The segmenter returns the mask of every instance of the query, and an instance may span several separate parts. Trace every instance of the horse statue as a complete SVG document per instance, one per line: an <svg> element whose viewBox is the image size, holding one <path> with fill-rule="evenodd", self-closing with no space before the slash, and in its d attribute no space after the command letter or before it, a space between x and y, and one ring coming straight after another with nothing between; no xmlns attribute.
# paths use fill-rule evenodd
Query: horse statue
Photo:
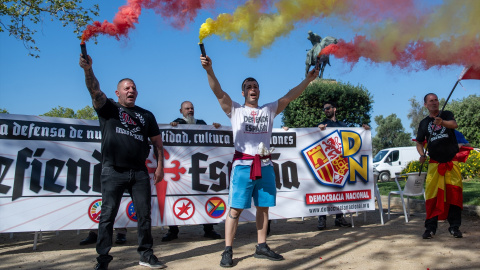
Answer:
<svg viewBox="0 0 480 270"><path fill-rule="evenodd" d="M309 31L309 35L308 39L312 42L313 47L308 51L306 59L306 71L305 75L306 77L311 66L318 66L320 70L319 78L323 78L323 73L325 68L327 64L330 65L329 59L329 55L322 55L318 57L319 54L322 49L331 44L337 44L337 39L333 37L329 36L322 39L320 36ZM317 63L317 59L319 59L319 63Z"/></svg>

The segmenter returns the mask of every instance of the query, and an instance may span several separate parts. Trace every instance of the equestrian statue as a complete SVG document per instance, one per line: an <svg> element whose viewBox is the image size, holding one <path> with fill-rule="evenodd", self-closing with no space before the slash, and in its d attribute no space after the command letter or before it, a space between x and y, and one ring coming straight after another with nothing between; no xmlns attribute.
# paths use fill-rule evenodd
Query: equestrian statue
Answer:
<svg viewBox="0 0 480 270"><path fill-rule="evenodd" d="M318 66L320 70L319 78L323 78L323 73L325 68L327 64L330 65L329 59L329 55L322 55L318 57L322 49L331 44L337 44L337 39L333 37L329 36L322 39L319 35L309 31L307 39L313 44L312 48L308 51L306 59L306 71L305 75L306 77L311 66ZM318 59L318 64L317 62Z"/></svg>

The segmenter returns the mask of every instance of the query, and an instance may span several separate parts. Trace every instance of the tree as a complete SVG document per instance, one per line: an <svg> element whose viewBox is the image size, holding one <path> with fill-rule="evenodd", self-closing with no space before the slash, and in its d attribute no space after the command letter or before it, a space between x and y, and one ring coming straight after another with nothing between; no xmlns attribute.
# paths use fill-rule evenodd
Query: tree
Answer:
<svg viewBox="0 0 480 270"><path fill-rule="evenodd" d="M56 107L58 108L54 108L47 112L47 113L40 115L43 116L55 117L68 118L75 118L75 113L73 109L69 108L65 108L61 106Z"/></svg>
<svg viewBox="0 0 480 270"><path fill-rule="evenodd" d="M421 120L428 116L428 111L423 105L423 100L421 103L417 101L415 96L414 96L408 100L410 101L411 107L407 116L411 121L410 126L412 128L413 132L413 136L416 136L418 131L418 127Z"/></svg>
<svg viewBox="0 0 480 270"><path fill-rule="evenodd" d="M95 110L94 111L93 107L87 106L85 108L77 110L75 117L75 118L80 119L98 120L98 117Z"/></svg>
<svg viewBox="0 0 480 270"><path fill-rule="evenodd" d="M411 107L407 116L411 121L410 127L413 129L413 136L416 137L418 129L419 124L423 119L429 115L429 114L428 110L424 107L424 102L423 97L421 100L417 101L415 96L408 100L410 101ZM439 99L439 109L441 110L446 101L443 97Z"/></svg>
<svg viewBox="0 0 480 270"><path fill-rule="evenodd" d="M457 130L464 134L466 138L472 146L480 147L480 96L475 95L471 95L460 100L454 100L448 103L447 104L445 110L453 111L458 126Z"/></svg>
<svg viewBox="0 0 480 270"><path fill-rule="evenodd" d="M344 121L349 127L359 126L370 123L370 113L373 101L371 95L365 87L361 86L353 86L350 84L339 83L322 80L314 80L299 97L290 103L283 112L282 121L284 126L291 127L315 127L326 118L322 109L324 103L328 101L335 102L337 106L337 110L336 117L340 120Z"/></svg>
<svg viewBox="0 0 480 270"><path fill-rule="evenodd" d="M86 8L82 6L83 0L51 0L47 1L39 0L3 0L0 4L0 32L8 31L9 35L18 40L22 41L30 56L39 57L37 53L41 51L35 44L34 34L38 31L34 28L41 28L41 24L47 16L51 21L56 20L61 21L64 27L70 24L74 25L74 32L80 39L81 33L81 29L94 19L89 16L98 16L99 6L95 4L92 7Z"/></svg>
<svg viewBox="0 0 480 270"><path fill-rule="evenodd" d="M395 114L391 114L385 118L381 115L375 117L375 121L377 125L376 132L376 136L372 139L373 155L376 155L377 152L385 148L397 147L408 146L412 146L416 144L411 141L410 134L405 132L402 124L400 119Z"/></svg>
<svg viewBox="0 0 480 270"><path fill-rule="evenodd" d="M453 112L458 125L458 130L463 133L472 146L480 146L480 97L475 94L459 100L450 100L445 107L445 109ZM407 116L412 121L410 125L414 132L414 136L416 136L416 132L420 121L428 115L428 111L423 107L423 100L419 101L415 101L415 96L409 100L412 108ZM439 108L441 110L446 101L445 98L441 98L439 102L440 103Z"/></svg>
<svg viewBox="0 0 480 270"><path fill-rule="evenodd" d="M67 118L86 119L93 120L97 120L98 118L95 111L92 107L88 106L84 108L77 111L77 114L73 109L69 108L65 108L61 106L56 107L58 108L54 108L50 110L50 111L46 113L41 115L42 116L56 117Z"/></svg>
<svg viewBox="0 0 480 270"><path fill-rule="evenodd" d="M6 109L2 108L0 108L0 113L2 113L9 114L9 113Z"/></svg>

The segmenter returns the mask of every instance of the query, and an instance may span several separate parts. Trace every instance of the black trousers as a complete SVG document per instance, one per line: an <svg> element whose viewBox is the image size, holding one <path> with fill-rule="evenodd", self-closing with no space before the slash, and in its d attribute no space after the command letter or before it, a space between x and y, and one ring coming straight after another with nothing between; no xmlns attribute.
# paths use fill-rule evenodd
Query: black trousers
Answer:
<svg viewBox="0 0 480 270"><path fill-rule="evenodd" d="M96 260L99 262L110 262L113 258L108 254L112 246L113 230L114 221L118 212L122 197L126 188L128 190L132 198L136 213L137 218L138 238L139 245L137 250L140 255L148 258L152 253L153 239L151 233L151 189L150 178L147 171L141 170L124 169L116 167L103 167L101 177L102 201L99 228L99 233L97 241L96 250L99 255Z"/></svg>
<svg viewBox="0 0 480 270"><path fill-rule="evenodd" d="M450 228L456 227L460 227L461 223L461 215L462 209L458 206L454 205L450 205L448 214L447 219L450 225ZM436 233L436 232L438 225L438 216L435 216L435 217L428 219L425 220L425 228Z"/></svg>

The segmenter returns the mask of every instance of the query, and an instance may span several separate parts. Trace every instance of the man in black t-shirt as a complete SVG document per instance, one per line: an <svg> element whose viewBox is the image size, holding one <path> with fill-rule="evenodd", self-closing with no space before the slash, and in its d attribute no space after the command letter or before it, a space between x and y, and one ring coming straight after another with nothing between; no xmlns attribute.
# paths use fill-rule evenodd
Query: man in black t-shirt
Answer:
<svg viewBox="0 0 480 270"><path fill-rule="evenodd" d="M327 101L329 102L324 103L323 110L326 116L326 119L317 125L320 130L324 130L328 127L347 127L347 125L342 121L336 119L336 112L337 108L335 103L331 101ZM351 227L352 225L345 220L343 213L338 213L340 214L336 214L335 222L335 226L344 227ZM317 228L320 230L324 230L326 227L326 215L320 215L318 218L318 223ZM370 127L364 124L363 127L368 130Z"/></svg>
<svg viewBox="0 0 480 270"><path fill-rule="evenodd" d="M194 114L194 107L191 101L184 101L181 105L180 112L183 116L183 118L177 118L169 124L174 127L178 126L178 124L188 124L207 125L206 122L200 119L195 119ZM171 241L178 238L179 229L178 226L169 226L169 230L162 238L162 242ZM221 235L216 232L213 227L213 224L203 224L204 230L204 237L215 239L220 239ZM218 123L213 123L214 128L219 128L221 125Z"/></svg>
<svg viewBox="0 0 480 270"><path fill-rule="evenodd" d="M84 69L86 86L91 96L94 108L98 114L102 136L101 146L102 158L101 186L102 202L96 249L98 255L95 270L108 269L108 265L113 258L108 254L112 245L113 226L125 188L129 191L136 211L139 245L137 250L140 255L140 265L152 268L166 268L164 264L157 259L152 250L153 240L151 233L151 189L150 178L145 163L150 150L148 137L159 155L154 177L155 185L163 179L163 143L157 123L152 113L134 104L138 94L134 81L127 78L119 81L115 93L118 98L118 102L108 99L100 89L100 85L93 72L91 56L81 56L79 64Z"/></svg>
<svg viewBox="0 0 480 270"><path fill-rule="evenodd" d="M436 94L430 93L424 96L424 106L429 110L429 115L420 122L416 138L417 144L417 150L420 155L419 163L424 163L426 159L423 146L428 142L428 154L430 158L426 180L425 194L426 204L426 212L425 231L422 235L423 239L430 239L436 232L438 225L438 219L442 220L447 219L450 225L449 232L456 238L461 238L462 234L458 227L461 225L461 213L463 206L463 190L462 179L458 163L455 157L459 150L454 131L458 126L451 111L439 111L439 102Z"/></svg>

